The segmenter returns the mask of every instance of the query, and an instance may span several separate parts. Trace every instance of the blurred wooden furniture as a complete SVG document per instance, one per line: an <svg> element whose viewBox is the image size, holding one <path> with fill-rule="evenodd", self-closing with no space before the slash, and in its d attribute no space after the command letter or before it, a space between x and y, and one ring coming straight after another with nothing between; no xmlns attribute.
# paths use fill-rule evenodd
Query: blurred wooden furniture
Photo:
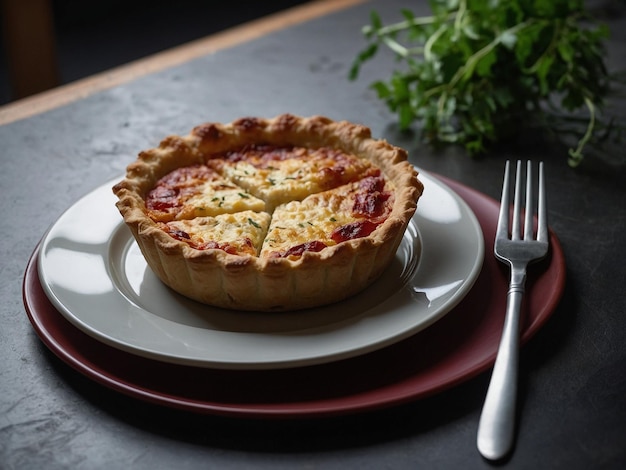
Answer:
<svg viewBox="0 0 626 470"><path fill-rule="evenodd" d="M2 0L2 13L5 50L13 99L19 99L54 87L59 84L59 76L56 53L56 45L52 7L50 0Z"/></svg>
<svg viewBox="0 0 626 470"><path fill-rule="evenodd" d="M48 0L1 0L5 22L12 23L12 35L24 42L23 46L12 42L11 55L19 56L20 47L24 52L28 46L31 52L40 57L39 61L16 57L11 81L23 83L18 100L0 107L0 125L25 118L75 101L102 90L113 87L151 73L181 64L205 55L259 38L272 32L302 23L362 3L367 0L316 0L187 43L167 50L67 84L59 85L57 78L56 56L52 26L52 15ZM36 22L41 31L31 37L22 37L26 28L18 28L18 24L29 23L34 26ZM36 46L43 42L48 45L38 50ZM39 19L29 18L29 11Z"/></svg>

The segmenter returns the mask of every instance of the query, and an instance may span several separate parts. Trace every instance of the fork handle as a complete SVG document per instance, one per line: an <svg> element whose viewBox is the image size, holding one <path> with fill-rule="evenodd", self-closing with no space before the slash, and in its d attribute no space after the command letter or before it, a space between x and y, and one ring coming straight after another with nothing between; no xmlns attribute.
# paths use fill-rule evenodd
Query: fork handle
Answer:
<svg viewBox="0 0 626 470"><path fill-rule="evenodd" d="M508 293L504 328L486 397L479 423L477 438L477 447L483 456L491 460L498 460L505 456L512 447L514 438L517 390L519 343L519 330L521 306L524 290L524 273L516 273L521 275L521 279L512 280Z"/></svg>

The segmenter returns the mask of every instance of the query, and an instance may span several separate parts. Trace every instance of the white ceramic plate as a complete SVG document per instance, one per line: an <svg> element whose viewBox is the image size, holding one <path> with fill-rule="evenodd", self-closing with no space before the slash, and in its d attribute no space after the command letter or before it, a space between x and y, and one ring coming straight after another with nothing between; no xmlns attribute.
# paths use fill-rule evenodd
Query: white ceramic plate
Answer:
<svg viewBox="0 0 626 470"><path fill-rule="evenodd" d="M425 328L446 314L467 294L480 272L484 254L482 232L476 217L464 201L445 185L424 172L420 173L425 190L392 264L379 280L365 291L349 299L330 306L292 313L250 313L213 308L187 299L164 286L148 267L115 206L116 198L110 189L119 179L107 183L86 195L65 212L51 227L42 241L38 265L42 285L51 302L74 325L94 338L116 348L145 357L178 364L227 369L268 369L318 364L351 357L378 349L407 337Z"/></svg>

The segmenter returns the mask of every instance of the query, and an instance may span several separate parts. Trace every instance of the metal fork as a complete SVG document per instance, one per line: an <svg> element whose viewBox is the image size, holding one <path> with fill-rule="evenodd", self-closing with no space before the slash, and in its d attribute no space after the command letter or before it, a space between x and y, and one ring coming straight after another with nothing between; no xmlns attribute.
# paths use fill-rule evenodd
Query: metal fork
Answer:
<svg viewBox="0 0 626 470"><path fill-rule="evenodd" d="M527 161L525 215L523 228L521 224L522 202L522 166L520 161L517 162L512 226L509 234L510 201L509 162L506 161L501 203L494 247L495 256L501 261L510 265L510 283L507 296L505 323L493 371L479 423L477 445L480 452L487 459L498 460L506 456L512 448L514 439L516 407L520 312L525 285L527 267L529 263L540 260L547 255L549 243L543 163L539 162L538 218L537 235L534 239L532 173L532 163Z"/></svg>

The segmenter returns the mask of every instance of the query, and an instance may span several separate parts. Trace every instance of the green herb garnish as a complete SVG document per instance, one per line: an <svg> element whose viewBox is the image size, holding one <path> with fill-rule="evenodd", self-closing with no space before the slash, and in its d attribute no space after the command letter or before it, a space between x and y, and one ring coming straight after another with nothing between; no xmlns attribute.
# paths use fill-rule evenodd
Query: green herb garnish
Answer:
<svg viewBox="0 0 626 470"><path fill-rule="evenodd" d="M569 164L575 167L582 160L585 147L599 130L606 130L604 137L613 129L600 121L599 113L613 80L604 64L604 40L608 35L608 27L594 21L581 0L555 0L547 1L515 0L430 0L432 16L416 17L411 11L403 10L404 21L385 26L376 11L371 13L371 24L362 28L369 45L356 56L349 77L355 80L363 63L373 58L381 46L389 48L406 67L401 71L395 70L389 80L372 83L378 95L398 117L400 127L405 129L415 122L421 124L423 136L430 143L454 143L462 145L471 156L486 152L493 144L517 133L521 128L538 126L558 137L575 133L577 142L569 152Z"/></svg>

